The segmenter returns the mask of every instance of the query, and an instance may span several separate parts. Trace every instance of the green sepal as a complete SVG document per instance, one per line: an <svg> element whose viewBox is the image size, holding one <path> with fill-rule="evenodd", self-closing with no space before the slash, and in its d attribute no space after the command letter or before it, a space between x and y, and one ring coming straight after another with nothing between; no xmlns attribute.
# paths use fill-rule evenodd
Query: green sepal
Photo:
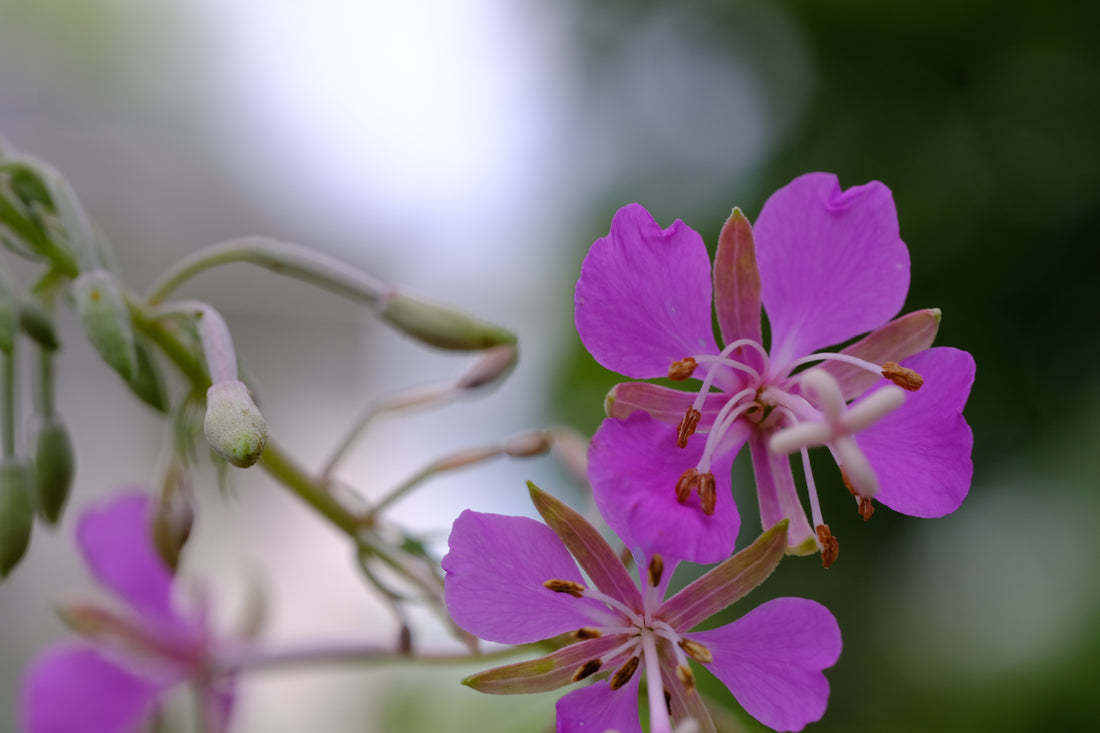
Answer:
<svg viewBox="0 0 1100 733"><path fill-rule="evenodd" d="M106 362L127 381L134 377L137 359L134 334L128 309L121 290L112 275L104 270L94 270L80 276L72 283L72 293L76 309L89 339Z"/></svg>
<svg viewBox="0 0 1100 733"><path fill-rule="evenodd" d="M575 642L543 657L498 667L469 676L461 683L486 694L517 694L541 692L557 689L574 681L574 677L581 666L600 657L623 642L621 636L613 635Z"/></svg>
<svg viewBox="0 0 1100 733"><path fill-rule="evenodd" d="M171 407L164 378L160 368L146 342L141 336L135 336L134 348L135 356L135 370L133 376L127 380L127 384L136 396L162 414L167 414Z"/></svg>
<svg viewBox="0 0 1100 733"><path fill-rule="evenodd" d="M48 351L56 351L60 346L60 342L57 337L50 314L34 299L19 302L18 316L19 326L23 332L42 348Z"/></svg>
<svg viewBox="0 0 1100 733"><path fill-rule="evenodd" d="M41 418L34 437L35 445L35 485L39 515L49 524L54 525L59 521L70 494L75 473L75 455L68 428L60 415L54 413Z"/></svg>
<svg viewBox="0 0 1100 733"><path fill-rule="evenodd" d="M34 494L34 472L27 463L9 459L0 464L0 578L6 578L22 559L30 543L35 513Z"/></svg>
<svg viewBox="0 0 1100 733"><path fill-rule="evenodd" d="M450 307L404 293L394 292L385 298L378 314L380 318L407 335L417 339L426 344L443 349L463 351L481 350L496 346L516 343L515 335L503 328L464 313Z"/></svg>

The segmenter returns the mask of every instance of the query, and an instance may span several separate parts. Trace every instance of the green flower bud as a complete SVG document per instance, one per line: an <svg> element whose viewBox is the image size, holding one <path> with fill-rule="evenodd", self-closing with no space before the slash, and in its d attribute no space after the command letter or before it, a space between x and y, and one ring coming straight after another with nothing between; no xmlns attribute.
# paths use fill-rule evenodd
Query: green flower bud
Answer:
<svg viewBox="0 0 1100 733"><path fill-rule="evenodd" d="M53 413L41 418L35 434L35 470L37 502L39 513L49 525L56 524L60 518L71 491L75 469L75 456L68 429L60 415Z"/></svg>
<svg viewBox="0 0 1100 733"><path fill-rule="evenodd" d="M148 347L140 337L135 342L135 371L133 377L127 382L132 391L147 404L163 414L167 414L170 408L170 404L166 387L160 368L154 359Z"/></svg>
<svg viewBox="0 0 1100 733"><path fill-rule="evenodd" d="M16 566L22 558L30 542L35 510L34 501L34 478L32 469L28 464L13 460L7 460L0 464L0 578L6 577Z"/></svg>
<svg viewBox="0 0 1100 733"><path fill-rule="evenodd" d="M177 569L181 553L189 538L193 529L195 513L191 499L182 492L177 490L161 496L155 506L152 524L152 532L155 546L160 556L173 571Z"/></svg>
<svg viewBox="0 0 1100 733"><path fill-rule="evenodd" d="M403 293L393 292L384 298L378 316L401 331L429 345L444 349L465 351L486 349L495 346L515 343L515 336L505 329L446 306Z"/></svg>
<svg viewBox="0 0 1100 733"><path fill-rule="evenodd" d="M24 301L19 304L19 325L23 332L44 349L48 351L55 351L61 346L55 332L50 314L39 303L32 299Z"/></svg>
<svg viewBox="0 0 1100 733"><path fill-rule="evenodd" d="M76 309L89 339L106 362L127 381L134 377L137 359L134 335L128 310L121 291L112 275L104 270L94 270L82 275L73 282L72 289Z"/></svg>
<svg viewBox="0 0 1100 733"><path fill-rule="evenodd" d="M15 340L19 322L19 306L16 296L6 272L0 268L0 351L11 353L14 348Z"/></svg>
<svg viewBox="0 0 1100 733"><path fill-rule="evenodd" d="M207 392L207 407L204 422L204 435L213 449L232 465L242 468L250 467L260 458L267 439L266 421L253 401L246 385L239 381L227 380L212 385Z"/></svg>

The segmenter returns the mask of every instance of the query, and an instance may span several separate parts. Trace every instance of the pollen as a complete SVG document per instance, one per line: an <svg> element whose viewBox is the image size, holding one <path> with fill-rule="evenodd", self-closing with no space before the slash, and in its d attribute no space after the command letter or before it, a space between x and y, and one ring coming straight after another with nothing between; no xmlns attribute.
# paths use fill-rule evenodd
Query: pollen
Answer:
<svg viewBox="0 0 1100 733"><path fill-rule="evenodd" d="M924 381L920 374L913 370L899 365L895 362L886 362L882 368L882 376L888 379L898 386L910 392L916 391L923 386Z"/></svg>
<svg viewBox="0 0 1100 733"><path fill-rule="evenodd" d="M839 553L839 541L830 533L828 525L821 524L816 527L817 538L822 546L821 554L823 567L827 569L836 561Z"/></svg>
<svg viewBox="0 0 1100 733"><path fill-rule="evenodd" d="M688 656L704 664L710 664L713 660L713 655L707 647L700 643L683 637L678 644Z"/></svg>
<svg viewBox="0 0 1100 733"><path fill-rule="evenodd" d="M576 640L585 640L603 637L602 632L598 629L590 627L583 627L571 633L572 638Z"/></svg>
<svg viewBox="0 0 1100 733"><path fill-rule="evenodd" d="M615 672L610 681L610 686L611 690L618 690L629 682L638 668L640 663L640 657L634 656L629 659Z"/></svg>
<svg viewBox="0 0 1100 733"><path fill-rule="evenodd" d="M687 446L688 439L694 434L699 422L701 418L701 412L692 407L689 407L677 428L677 438L676 443L678 447L683 448Z"/></svg>
<svg viewBox="0 0 1100 733"><path fill-rule="evenodd" d="M874 506L871 498L863 496L858 497L859 503L858 512L865 522L870 519L874 512Z"/></svg>
<svg viewBox="0 0 1100 733"><path fill-rule="evenodd" d="M657 587L661 580L663 573L664 566L662 557L658 554L654 554L651 559L648 566L648 582L650 586Z"/></svg>
<svg viewBox="0 0 1100 733"><path fill-rule="evenodd" d="M669 368L668 373L668 378L674 381L683 381L691 377L697 365L696 360L690 356L683 359L672 363Z"/></svg>
<svg viewBox="0 0 1100 733"><path fill-rule="evenodd" d="M555 579L551 579L544 582L543 586L555 592L562 593L567 593L577 598L581 598L585 590L584 586L574 581Z"/></svg>
<svg viewBox="0 0 1100 733"><path fill-rule="evenodd" d="M575 672L572 678L572 682L580 681L598 672L602 665L601 660L597 658L589 661L580 666Z"/></svg>

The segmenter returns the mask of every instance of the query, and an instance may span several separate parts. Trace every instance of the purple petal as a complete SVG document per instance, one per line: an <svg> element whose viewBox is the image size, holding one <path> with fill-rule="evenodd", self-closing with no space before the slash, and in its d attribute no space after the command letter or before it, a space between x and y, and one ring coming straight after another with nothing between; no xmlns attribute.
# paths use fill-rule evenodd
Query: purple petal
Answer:
<svg viewBox="0 0 1100 733"><path fill-rule="evenodd" d="M840 352L878 364L883 364L888 361L899 362L930 347L938 330L941 317L939 309L925 309L909 313L886 324ZM832 375L837 381L845 400L850 400L860 395L875 384L882 376L840 361L824 361L820 367Z"/></svg>
<svg viewBox="0 0 1100 733"><path fill-rule="evenodd" d="M634 203L617 211L608 236L597 240L585 258L575 292L575 324L580 337L596 361L607 368L633 378L666 377L671 363L692 355L718 353L712 329L710 263L702 237L678 220L663 231L644 208Z"/></svg>
<svg viewBox="0 0 1100 733"><path fill-rule="evenodd" d="M554 690L571 683L578 670L584 665L621 645L623 640L622 635L609 635L571 644L548 655L535 659L502 666L472 675L463 680L464 684L480 692L491 694L521 694Z"/></svg>
<svg viewBox="0 0 1100 733"><path fill-rule="evenodd" d="M783 520L763 534L751 545L712 569L667 600L658 611L658 615L678 631L685 632L742 598L768 578L782 558L787 545L787 521Z"/></svg>
<svg viewBox="0 0 1100 733"><path fill-rule="evenodd" d="M774 431L765 432L754 431L748 440L757 487L759 508L763 527L771 527L786 518L789 522L787 532L789 554L803 555L813 553L818 549L816 534L810 525L798 496L788 456L775 453L768 449L768 442Z"/></svg>
<svg viewBox="0 0 1100 733"><path fill-rule="evenodd" d="M450 537L450 552L443 558L442 566L445 571L445 600L454 621L464 629L486 640L511 644L529 643L594 624L592 612L607 614L606 607L591 600L549 590L543 585L546 580L556 579L585 583L576 564L559 539L548 527L530 518L482 513L466 510L455 521Z"/></svg>
<svg viewBox="0 0 1100 733"><path fill-rule="evenodd" d="M658 654L664 690L668 692L672 719L677 725L689 718L693 719L699 726L700 733L716 733L716 729L702 698L697 690L688 691L673 671L678 663L669 642L663 640L658 645Z"/></svg>
<svg viewBox="0 0 1100 733"><path fill-rule="evenodd" d="M77 540L89 568L101 583L113 591L145 616L174 625L178 624L178 616L172 608L172 573L155 548L151 534L151 506L149 498L145 494L128 493L119 496L100 506L89 510L81 517L77 530Z"/></svg>
<svg viewBox="0 0 1100 733"><path fill-rule="evenodd" d="M533 503L546 523L556 534L583 570L599 590L633 608L641 608L642 600L638 587L617 554L595 528L577 512L557 499L528 482Z"/></svg>
<svg viewBox="0 0 1100 733"><path fill-rule="evenodd" d="M29 733L133 733L152 709L157 697L163 692L164 686L134 675L89 647L54 647L39 655L32 663L24 679L22 694L22 717L24 730Z"/></svg>
<svg viewBox="0 0 1100 733"><path fill-rule="evenodd" d="M710 467L716 482L717 498L714 515L703 514L696 491L683 505L677 501L675 487L685 470L696 466L703 452L705 437L697 434L683 450L675 445L675 428L640 413L625 420L606 419L593 438L589 452L589 476L598 508L611 529L631 548L641 548L647 557L659 552L665 558L710 564L725 559L733 552L740 521L731 493L730 473L733 460L742 442L731 443L726 450L716 452Z"/></svg>
<svg viewBox="0 0 1100 733"><path fill-rule="evenodd" d="M645 382L626 382L614 386L605 400L605 410L608 417L620 419L624 419L636 412L645 412L657 420L675 425L680 423L688 409L693 406L697 393L674 389ZM702 416L695 432L702 433L709 431L720 409L728 400L731 395L721 392L711 392L705 399L700 411Z"/></svg>
<svg viewBox="0 0 1100 733"><path fill-rule="evenodd" d="M607 681L602 681L569 693L558 700L556 707L557 715L557 733L601 733L612 730L622 733L642 733L638 707L638 692L642 675L639 670L622 688L612 691Z"/></svg>
<svg viewBox="0 0 1100 733"><path fill-rule="evenodd" d="M856 436L856 441L872 465L881 487L875 498L896 511L917 517L938 517L952 512L959 507L969 491L973 470L971 455L973 440L972 433L962 414L975 374L974 358L967 352L951 348L941 347L927 350L904 361L903 365L915 370L924 377L924 386L908 395L902 406ZM879 387L890 383L882 379Z"/></svg>
<svg viewBox="0 0 1100 733"><path fill-rule="evenodd" d="M772 329L772 358L780 365L829 345L840 343L883 324L901 309L909 285L909 255L900 237L896 212L890 189L876 181L842 191L834 174L815 173L801 176L769 197L754 227L764 306Z"/></svg>
<svg viewBox="0 0 1100 733"><path fill-rule="evenodd" d="M706 667L725 684L748 713L764 724L778 731L799 731L807 724L821 718L826 709L829 687L822 670L836 664L841 648L840 632L835 618L825 607L813 601L799 598L778 598L761 605L742 618L724 627L694 634L692 638L706 646L715 660Z"/></svg>
<svg viewBox="0 0 1100 733"><path fill-rule="evenodd" d="M737 340L747 338L762 344L761 327L761 282L756 260L753 230L748 220L739 209L735 208L720 233L713 274L716 314L724 343L729 344Z"/></svg>

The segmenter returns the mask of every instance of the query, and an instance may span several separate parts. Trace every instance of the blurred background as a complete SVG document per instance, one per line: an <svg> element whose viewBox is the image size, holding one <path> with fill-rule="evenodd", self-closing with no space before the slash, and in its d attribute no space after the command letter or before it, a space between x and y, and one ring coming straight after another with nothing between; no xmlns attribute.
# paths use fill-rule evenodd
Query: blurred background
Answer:
<svg viewBox="0 0 1100 733"><path fill-rule="evenodd" d="M937 343L971 350L979 371L966 414L976 436L974 487L960 511L934 522L880 512L864 525L838 483L822 485L823 508L843 552L828 573L813 559L789 559L750 602L797 592L830 606L846 638L821 731L1095 730L1096 657L1100 650L1100 545L1098 337L1093 299L1100 284L1100 53L1097 4L1076 2L714 0L606 2L285 0L0 0L0 135L12 146L49 161L68 176L92 217L113 243L127 284L140 293L172 262L203 245L254 232L300 243L511 328L520 336L521 364L508 382L483 399L375 424L340 474L371 497L437 455L558 422L592 433L602 417L602 396L617 379L591 362L572 329L572 291L583 254L621 204L640 201L666 226L681 217L711 243L733 204L754 218L769 193L805 171L835 171L845 187L878 178L892 188L913 263L907 309L938 306L945 314ZM242 264L197 277L180 294L207 300L226 315L275 435L307 466L318 467L372 396L454 376L468 361L417 348L338 298ZM266 635L275 640L390 638L397 624L360 581L347 544L258 471L238 472L232 499L222 499L208 470L197 531L183 568L188 579L210 585L228 626L251 585L263 587L271 603ZM67 634L50 612L55 603L96 593L73 549L72 532L78 510L119 485L153 483L163 468L169 430L96 357L66 313L58 401L76 436L79 470L70 512L58 532L39 531L26 561L0 588L0 730L14 730L19 673L36 649ZM245 681L235 731L549 731L555 696L484 697L457 684L472 669L344 668L261 673ZM395 508L395 519L442 537L461 509L530 514L523 481L530 478L568 498L580 496L550 459L500 461L437 480ZM722 730L756 729L719 685L704 681ZM751 529L755 498L744 490L736 496Z"/></svg>

